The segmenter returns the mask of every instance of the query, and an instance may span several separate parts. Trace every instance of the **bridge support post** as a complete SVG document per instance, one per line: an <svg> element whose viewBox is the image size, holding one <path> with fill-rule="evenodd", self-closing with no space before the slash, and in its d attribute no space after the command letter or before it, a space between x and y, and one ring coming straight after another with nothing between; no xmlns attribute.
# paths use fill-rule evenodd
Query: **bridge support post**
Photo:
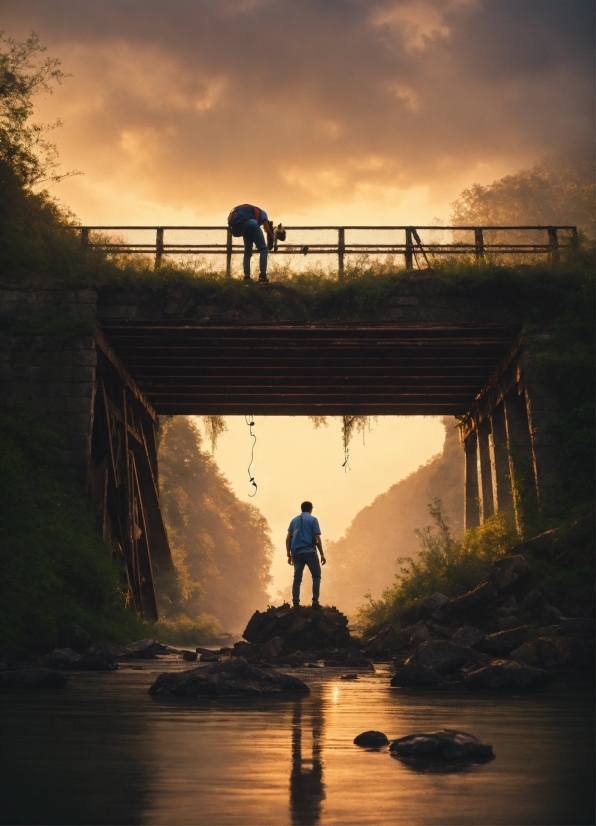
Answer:
<svg viewBox="0 0 596 826"><path fill-rule="evenodd" d="M505 396L504 403L509 462L516 526L521 535L525 536L538 527L538 504L536 482L534 471L531 439L524 391L517 386Z"/></svg>
<svg viewBox="0 0 596 826"><path fill-rule="evenodd" d="M492 436L491 440L492 462L494 473L494 499L496 511L504 513L508 522L513 528L514 520L514 508L510 473L504 405L502 401L491 411L491 426Z"/></svg>
<svg viewBox="0 0 596 826"><path fill-rule="evenodd" d="M532 448L533 465L536 483L540 516L544 519L557 515L559 498L558 493L561 476L561 468L557 440L553 432L551 423L558 410L558 403L545 386L532 380L532 355L531 351L526 354L526 386L525 390L527 411Z"/></svg>
<svg viewBox="0 0 596 826"><path fill-rule="evenodd" d="M465 489L464 502L464 530L476 527L480 524L479 495L477 451L477 436L476 432L472 432L466 438L464 442L464 453L465 457L464 474L464 485Z"/></svg>
<svg viewBox="0 0 596 826"><path fill-rule="evenodd" d="M492 475L492 466L489 446L490 424L490 420L486 418L478 425L477 432L478 448L477 452L478 456L479 489L480 495L480 523L485 522L494 512L493 482Z"/></svg>

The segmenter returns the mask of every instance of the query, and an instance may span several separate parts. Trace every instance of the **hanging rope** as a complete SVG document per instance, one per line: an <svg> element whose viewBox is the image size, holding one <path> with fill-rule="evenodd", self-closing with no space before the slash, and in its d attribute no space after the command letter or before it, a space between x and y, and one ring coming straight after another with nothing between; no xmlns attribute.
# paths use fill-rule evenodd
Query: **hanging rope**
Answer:
<svg viewBox="0 0 596 826"><path fill-rule="evenodd" d="M257 439L255 434L253 433L252 428L255 424L252 416L245 416L245 421L249 429L250 436L253 438L253 444L251 450L251 459L247 470L250 484L254 487L254 492L247 495L251 498L257 495L258 487L255 478L251 474L251 469L254 459L254 450Z"/></svg>

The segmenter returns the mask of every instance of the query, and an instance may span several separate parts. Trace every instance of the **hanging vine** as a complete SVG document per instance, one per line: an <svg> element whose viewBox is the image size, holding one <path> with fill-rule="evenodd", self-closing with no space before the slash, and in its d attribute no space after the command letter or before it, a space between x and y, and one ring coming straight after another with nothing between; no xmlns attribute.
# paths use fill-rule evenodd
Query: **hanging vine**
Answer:
<svg viewBox="0 0 596 826"><path fill-rule="evenodd" d="M211 451L214 455L219 437L228 430L228 428L224 417L215 415L202 416L206 437L209 441L211 445Z"/></svg>

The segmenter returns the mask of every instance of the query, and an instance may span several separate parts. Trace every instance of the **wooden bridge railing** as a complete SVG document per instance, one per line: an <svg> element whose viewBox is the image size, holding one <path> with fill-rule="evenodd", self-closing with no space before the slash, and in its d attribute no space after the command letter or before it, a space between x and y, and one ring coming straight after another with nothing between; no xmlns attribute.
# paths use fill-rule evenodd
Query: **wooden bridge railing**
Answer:
<svg viewBox="0 0 596 826"><path fill-rule="evenodd" d="M552 260L558 260L561 249L577 242L577 227L571 226L292 226L287 229L290 242L276 245L275 253L289 255L333 255L337 257L339 275L343 275L346 255L403 255L406 270L413 270L415 263L420 266L419 256L429 266L429 257L449 255L473 255L478 259L498 255L546 255ZM226 255L226 275L231 276L233 255L243 254L243 240L234 238L227 226L86 226L80 228L82 245L121 254L152 254L156 268L160 267L164 255ZM315 237L314 243L291 243L292 232L308 238L309 233L331 232L336 233L337 241L318 242ZM381 232L385 235L397 234L396 238L379 243L350 241L349 234L355 232L372 234ZM111 241L105 234L114 233L156 233L152 242L137 242L133 239ZM179 244L167 236L181 232L199 234L199 239ZM429 242L421 240L420 232L430 232L433 237ZM443 243L434 237L442 233L452 233ZM208 239L214 232L221 233L221 241ZM568 234L564 237L560 235L562 231Z"/></svg>

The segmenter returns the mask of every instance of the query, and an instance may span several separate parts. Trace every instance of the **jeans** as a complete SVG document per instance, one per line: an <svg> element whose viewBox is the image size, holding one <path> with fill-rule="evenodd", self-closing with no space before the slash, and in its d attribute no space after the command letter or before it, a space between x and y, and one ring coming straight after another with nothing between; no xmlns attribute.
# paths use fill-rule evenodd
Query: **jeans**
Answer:
<svg viewBox="0 0 596 826"><path fill-rule="evenodd" d="M260 277L266 277L267 269L268 251L263 232L256 219L252 218L246 221L243 237L244 241L244 256L243 260L244 272L245 277L250 277L250 267L253 243L259 251L260 255Z"/></svg>
<svg viewBox="0 0 596 826"><path fill-rule="evenodd" d="M318 602L320 592L321 572L321 568L317 552L305 552L295 555L293 559L294 575L292 593L293 603L298 604L300 600L300 589L305 566L308 566L313 579L313 601Z"/></svg>

